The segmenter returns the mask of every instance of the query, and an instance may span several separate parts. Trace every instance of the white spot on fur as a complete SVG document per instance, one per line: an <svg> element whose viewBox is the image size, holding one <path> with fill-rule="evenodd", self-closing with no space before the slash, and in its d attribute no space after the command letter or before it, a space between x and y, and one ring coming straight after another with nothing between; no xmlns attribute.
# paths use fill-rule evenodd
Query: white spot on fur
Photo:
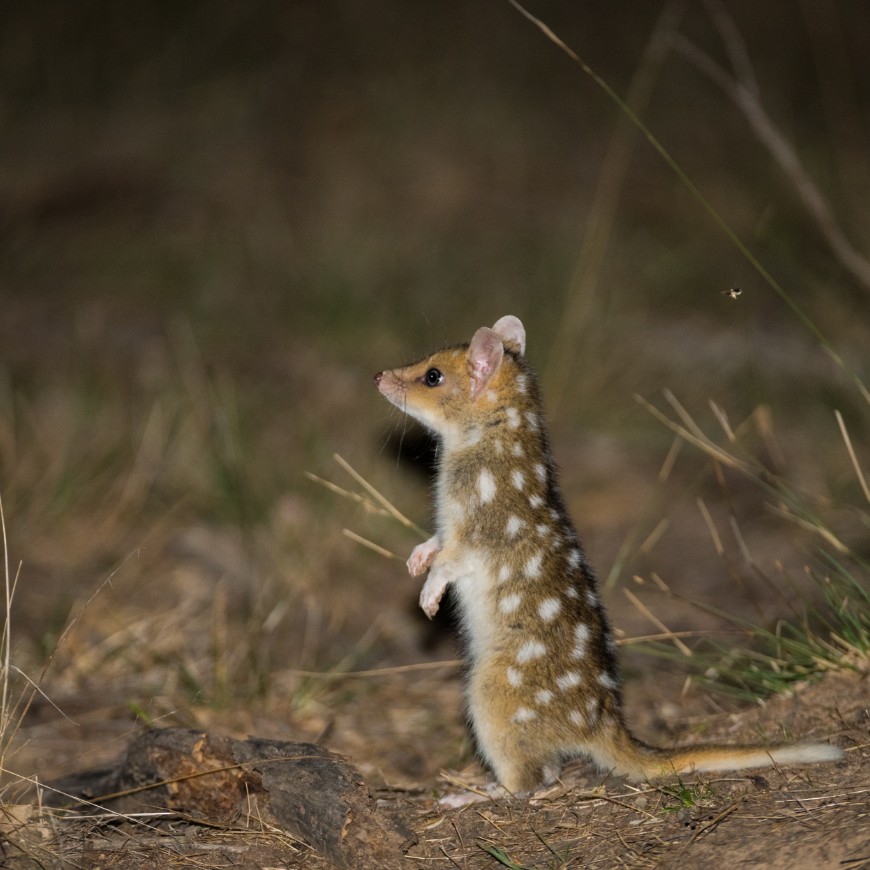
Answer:
<svg viewBox="0 0 870 870"><path fill-rule="evenodd" d="M494 451L497 455L501 455L503 452L503 445L500 440L496 440L493 445Z"/></svg>
<svg viewBox="0 0 870 870"><path fill-rule="evenodd" d="M466 440L466 446L474 446L480 442L483 436L482 429L476 426L469 430Z"/></svg>
<svg viewBox="0 0 870 870"><path fill-rule="evenodd" d="M488 401L494 403L497 399L497 393L493 390L488 390L486 393L486 397Z"/></svg>
<svg viewBox="0 0 870 870"><path fill-rule="evenodd" d="M599 600L594 588L590 587L587 590L586 595L587 603L593 608L599 608Z"/></svg>
<svg viewBox="0 0 870 870"><path fill-rule="evenodd" d="M516 408L508 407L506 412L509 428L515 429L519 427L520 423L520 415Z"/></svg>
<svg viewBox="0 0 870 870"><path fill-rule="evenodd" d="M535 578L540 575L543 553L542 551L538 551L527 560L524 569L524 574L529 578Z"/></svg>
<svg viewBox="0 0 870 870"><path fill-rule="evenodd" d="M542 600L539 604L537 609L540 617L546 622L550 622L557 616L561 609L561 603L559 599L554 597L550 597Z"/></svg>
<svg viewBox="0 0 870 870"><path fill-rule="evenodd" d="M599 715L599 700L594 696L589 698L586 705L587 711L587 717L590 725L595 724Z"/></svg>
<svg viewBox="0 0 870 870"><path fill-rule="evenodd" d="M489 469L483 468L480 473L477 484L481 502L485 504L489 502L494 498L496 491L496 483Z"/></svg>
<svg viewBox="0 0 870 870"><path fill-rule="evenodd" d="M522 675L515 667L507 667L507 679L509 684L513 687L517 687L521 685L522 681Z"/></svg>
<svg viewBox="0 0 870 870"><path fill-rule="evenodd" d="M523 455L523 450L521 442L515 442L512 447L511 451L513 455L519 457Z"/></svg>
<svg viewBox="0 0 870 870"><path fill-rule="evenodd" d="M520 723L530 721L537 717L537 712L526 707L519 707L513 717L513 721L516 723Z"/></svg>
<svg viewBox="0 0 870 870"><path fill-rule="evenodd" d="M515 469L511 474L511 479L513 484L516 489L521 490L523 489L525 482L525 476L523 472L519 469Z"/></svg>
<svg viewBox="0 0 870 870"><path fill-rule="evenodd" d="M569 714L569 719L573 724L581 726L585 724L585 718L583 714L578 710L572 710Z"/></svg>
<svg viewBox="0 0 870 870"><path fill-rule="evenodd" d="M581 623L574 627L574 646L572 650L571 657L575 659L580 659L584 657L586 653L591 632L588 625Z"/></svg>
<svg viewBox="0 0 870 870"><path fill-rule="evenodd" d="M547 689L542 689L537 691L535 695L535 701L539 704L543 705L548 703L552 700L553 696L553 692Z"/></svg>
<svg viewBox="0 0 870 870"><path fill-rule="evenodd" d="M518 593L513 593L502 598L499 603L499 610L504 614L510 614L517 610L521 602L521 597Z"/></svg>
<svg viewBox="0 0 870 870"><path fill-rule="evenodd" d="M534 640L528 640L521 645L517 653L516 659L519 664L523 664L541 657L545 654L546 650L545 646L540 641Z"/></svg>
<svg viewBox="0 0 870 870"><path fill-rule="evenodd" d="M575 569L579 566L581 560L581 556L580 551L576 549L572 549L568 556L567 561L570 568Z"/></svg>
<svg viewBox="0 0 870 870"><path fill-rule="evenodd" d="M582 677L577 671L569 671L557 678L556 683L559 689L563 691L576 686L580 684Z"/></svg>
<svg viewBox="0 0 870 870"><path fill-rule="evenodd" d="M598 677L598 682L604 687L611 690L615 689L618 684L615 678L611 675L603 671Z"/></svg>
<svg viewBox="0 0 870 870"><path fill-rule="evenodd" d="M559 511L552 507L549 512L552 520L558 522L561 518Z"/></svg>
<svg viewBox="0 0 870 870"><path fill-rule="evenodd" d="M529 499L529 503L532 508L536 509L540 507L543 503L543 499L540 495L534 494Z"/></svg>
<svg viewBox="0 0 870 870"><path fill-rule="evenodd" d="M579 595L578 591L574 585L570 585L566 588L565 593L566 597L573 599L578 599Z"/></svg>
<svg viewBox="0 0 870 870"><path fill-rule="evenodd" d="M534 467L534 472L536 476L541 483L545 482L547 474L546 467L541 463L536 463Z"/></svg>
<svg viewBox="0 0 870 870"><path fill-rule="evenodd" d="M516 377L516 382L515 380L517 391L521 394L525 394L527 391L527 378L525 374L521 374Z"/></svg>
<svg viewBox="0 0 870 870"><path fill-rule="evenodd" d="M499 583L503 583L507 581L511 575L511 569L509 565L505 564L499 569L498 580Z"/></svg>
<svg viewBox="0 0 870 870"><path fill-rule="evenodd" d="M516 536L524 524L524 521L514 515L510 515L508 518L505 529L506 533L509 538L512 538Z"/></svg>
<svg viewBox="0 0 870 870"><path fill-rule="evenodd" d="M538 417L535 413L531 412L526 412L526 418L530 426L533 430L537 430L539 425Z"/></svg>
<svg viewBox="0 0 870 870"><path fill-rule="evenodd" d="M550 533L550 527L544 523L540 523L536 525L535 529L538 535L542 537L547 537Z"/></svg>

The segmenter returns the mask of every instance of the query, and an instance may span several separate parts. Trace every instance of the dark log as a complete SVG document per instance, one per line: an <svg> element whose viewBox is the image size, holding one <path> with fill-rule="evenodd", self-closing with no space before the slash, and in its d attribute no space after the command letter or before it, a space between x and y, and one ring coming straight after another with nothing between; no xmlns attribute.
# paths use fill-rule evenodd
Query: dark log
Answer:
<svg viewBox="0 0 870 870"><path fill-rule="evenodd" d="M378 811L361 774L341 756L316 745L251 738L242 741L187 729L147 730L132 741L118 766L67 778L51 785L70 796L121 812L132 813L158 808L179 811L208 823L234 824L244 819L257 826L261 821L286 831L341 868L399 866L402 854L413 842L411 831Z"/></svg>

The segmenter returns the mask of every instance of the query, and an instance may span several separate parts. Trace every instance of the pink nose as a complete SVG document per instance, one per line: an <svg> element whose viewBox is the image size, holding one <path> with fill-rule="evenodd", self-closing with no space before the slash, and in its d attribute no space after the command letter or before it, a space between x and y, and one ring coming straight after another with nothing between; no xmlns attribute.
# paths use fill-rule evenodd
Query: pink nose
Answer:
<svg viewBox="0 0 870 870"><path fill-rule="evenodd" d="M379 372L374 375L373 379L376 385L379 385L381 381L383 376L383 372Z"/></svg>

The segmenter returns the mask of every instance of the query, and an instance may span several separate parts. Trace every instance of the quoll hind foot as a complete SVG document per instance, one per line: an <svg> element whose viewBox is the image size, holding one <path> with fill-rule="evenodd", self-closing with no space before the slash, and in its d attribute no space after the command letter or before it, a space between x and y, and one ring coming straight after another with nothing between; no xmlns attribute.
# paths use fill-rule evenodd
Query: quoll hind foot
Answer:
<svg viewBox="0 0 870 870"><path fill-rule="evenodd" d="M531 800L551 794L554 787L560 788L559 777L559 768L552 764L546 764L541 772L543 781L537 788L519 789L512 791L498 782L489 782L479 788L469 787L461 791L448 794L438 800L438 805L447 809L456 809L491 800L509 800L514 797L524 800Z"/></svg>
<svg viewBox="0 0 870 870"><path fill-rule="evenodd" d="M446 809L456 809L491 800L505 800L518 796L513 795L502 786L494 781L474 790L468 789L447 794L438 799L437 805Z"/></svg>
<svg viewBox="0 0 870 870"><path fill-rule="evenodd" d="M445 809L458 809L468 806L488 801L517 799L532 800L549 795L554 789L554 785L545 785L533 791L528 791L513 793L509 791L497 782L490 782L482 786L449 793L438 799L437 805Z"/></svg>

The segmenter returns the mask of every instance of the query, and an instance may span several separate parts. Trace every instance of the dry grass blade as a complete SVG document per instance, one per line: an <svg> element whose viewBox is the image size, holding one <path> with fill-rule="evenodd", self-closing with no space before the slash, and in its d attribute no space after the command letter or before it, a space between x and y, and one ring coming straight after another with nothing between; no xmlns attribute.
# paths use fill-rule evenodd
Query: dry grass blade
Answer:
<svg viewBox="0 0 870 870"><path fill-rule="evenodd" d="M361 545L386 558L400 560L400 557L391 551L377 544L346 528L341 531L347 538Z"/></svg>
<svg viewBox="0 0 870 870"><path fill-rule="evenodd" d="M714 545L715 551L720 558L725 555L725 549L712 517L703 499L699 497L696 502L704 520Z"/></svg>
<svg viewBox="0 0 870 870"><path fill-rule="evenodd" d="M353 671L343 671L333 670L328 672L299 670L293 669L286 671L287 674L318 679L333 679L349 677L364 677L362 678L389 676L400 673L420 671L436 670L440 668L455 668L463 665L463 661L459 659L425 662L381 668Z"/></svg>
<svg viewBox="0 0 870 870"><path fill-rule="evenodd" d="M732 514L729 518L729 524L734 538L737 544L743 558L747 564L754 565L755 561L751 553L738 523L735 517Z"/></svg>
<svg viewBox="0 0 870 870"><path fill-rule="evenodd" d="M307 478L334 493L359 504L369 512L382 517L395 519L403 526L412 530L423 538L427 537L427 533L404 515L384 496L338 454L334 454L334 458L339 464L357 483L364 488L367 494L350 491L332 482L310 472L303 472ZM401 557L384 547L345 527L341 532L349 539L386 558L401 561Z"/></svg>
<svg viewBox="0 0 870 870"><path fill-rule="evenodd" d="M650 553L656 545L670 527L671 523L667 517L663 517L642 542L638 548L638 552L643 553Z"/></svg>
<svg viewBox="0 0 870 870"><path fill-rule="evenodd" d="M616 640L617 646L630 646L655 642L672 640L675 638L706 638L710 636L710 630L695 630L673 631L667 630L663 632L654 634L634 636L629 638L620 638ZM718 634L733 634L745 636L746 632L742 630L733 629L729 630L725 629L721 629L716 632ZM690 654L694 654L690 649Z"/></svg>
<svg viewBox="0 0 870 870"><path fill-rule="evenodd" d="M673 440L668 452L663 462L658 474L658 478L659 482L664 483L669 479L684 442L682 438L677 435Z"/></svg>
<svg viewBox="0 0 870 870"><path fill-rule="evenodd" d="M852 556L852 550L837 537L834 532L822 524L805 519L796 515L784 503L776 506L771 505L766 506L770 512L787 520L810 532L820 536L835 549L842 554Z"/></svg>
<svg viewBox="0 0 870 870"><path fill-rule="evenodd" d="M742 807L744 801L738 801L725 809L697 829L683 851L686 852L696 841L701 836L715 829L721 822L725 818Z"/></svg>
<svg viewBox="0 0 870 870"><path fill-rule="evenodd" d="M736 443L736 436L732 428L725 412L716 402L710 400L709 404L711 409L716 417L728 440L732 444Z"/></svg>
<svg viewBox="0 0 870 870"><path fill-rule="evenodd" d="M304 472L307 478L334 493L357 503L370 512L382 517L394 519L405 527L414 531L423 538L427 537L425 531L415 524L348 463L343 457L336 453L332 458L364 489L365 493L354 492L309 472ZM388 559L402 560L401 558L390 550L345 527L342 532L347 538Z"/></svg>
<svg viewBox="0 0 870 870"><path fill-rule="evenodd" d="M719 608L675 591L663 580L659 574L652 572L650 578L657 589L666 596L689 605L699 611L719 617L723 617L733 624L749 625L742 620L736 620L725 611ZM636 574L633 580L642 586L647 581L642 577ZM747 632L746 628L736 629L740 634L745 635ZM669 633L669 637L672 634L682 636L688 636L684 633Z"/></svg>
<svg viewBox="0 0 870 870"><path fill-rule="evenodd" d="M680 640L677 634L669 630L667 626L645 605L636 596L630 589L624 587L623 592L628 599L637 610L659 628L664 634L665 639L671 640L678 650L686 657L691 657L693 654L690 648Z"/></svg>
<svg viewBox="0 0 870 870"><path fill-rule="evenodd" d="M32 680L11 662L12 606L21 570L20 563L14 579L10 578L7 535L3 502L0 496L0 530L2 534L4 581L5 616L2 633L2 676L0 676L0 771L5 770L6 762L12 741L29 706L34 693L22 692L13 704L10 691L10 675L14 671L26 680L40 694L45 695Z"/></svg>
<svg viewBox="0 0 870 870"><path fill-rule="evenodd" d="M66 720L74 725L78 724L65 713L33 679L16 666L12 664L11 669L21 676L31 687L34 692L38 694L59 714ZM2 756L0 756L0 766L2 766Z"/></svg>
<svg viewBox="0 0 870 870"><path fill-rule="evenodd" d="M699 440L710 441L700 427L672 392L666 388L663 392L664 397L674 410L682 421L687 430L696 436Z"/></svg>
<svg viewBox="0 0 870 870"><path fill-rule="evenodd" d="M477 794L494 802L497 802L497 797L487 791L481 789L461 778L457 776L453 775L446 771L442 771L439 777L450 785L459 788L459 789ZM508 794L505 790L505 797Z"/></svg>
<svg viewBox="0 0 870 870"><path fill-rule="evenodd" d="M745 423L752 421L762 438L767 451L771 459L778 468L785 468L787 461L777 437L773 421L773 415L769 406L759 404ZM742 425L738 430L738 434L742 434Z"/></svg>
<svg viewBox="0 0 870 870"><path fill-rule="evenodd" d="M332 456L338 464L384 508L392 517L406 527L418 533L423 538L427 537L425 532L402 513L384 496L350 465L343 457L336 453Z"/></svg>
<svg viewBox="0 0 870 870"><path fill-rule="evenodd" d="M714 444L692 421L691 428L679 424L673 421L652 404L639 395L635 395L636 401L640 404L658 420L685 440L702 450L714 459L729 467L739 470L753 477L756 475L756 471L752 466L736 457ZM671 396L673 402L681 415L689 416L675 398Z"/></svg>
<svg viewBox="0 0 870 870"><path fill-rule="evenodd" d="M2 534L4 572L5 617L2 635L3 645L3 670L0 691L0 768L5 767L5 757L9 739L8 729L10 718L8 707L9 703L9 679L11 664L11 626L12 585L10 581L5 516L3 508L2 497L0 497L0 530Z"/></svg>
<svg viewBox="0 0 870 870"><path fill-rule="evenodd" d="M47 785L34 777L23 776L5 768L1 768L0 773L7 774L24 783L28 783L41 791L47 791L58 797L67 799L71 802L71 806L82 807L90 807L102 814L108 814L120 821L129 821L139 827L157 831L157 829L133 816L101 806L97 801L106 800L123 795L150 790L165 783L154 783L113 795L104 795L89 799L69 793L60 789ZM54 810L51 812L63 813L63 810Z"/></svg>
<svg viewBox="0 0 870 870"><path fill-rule="evenodd" d="M844 441L856 474L862 489L865 498L870 504L870 489L859 464L844 422L842 415L839 410L835 410L835 415Z"/></svg>
<svg viewBox="0 0 870 870"><path fill-rule="evenodd" d="M348 490L328 480L327 480L307 471L303 474L310 480L338 495L349 500L354 501L363 506L366 510L381 516L386 517L393 516L386 510L376 505L365 495Z"/></svg>

